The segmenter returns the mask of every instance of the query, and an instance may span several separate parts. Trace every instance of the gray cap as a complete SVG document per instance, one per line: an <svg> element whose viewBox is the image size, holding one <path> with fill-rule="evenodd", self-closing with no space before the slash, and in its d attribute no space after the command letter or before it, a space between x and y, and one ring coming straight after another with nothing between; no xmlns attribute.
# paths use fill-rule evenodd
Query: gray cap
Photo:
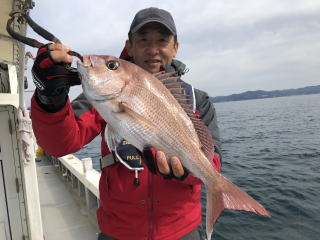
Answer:
<svg viewBox="0 0 320 240"><path fill-rule="evenodd" d="M136 13L136 14L131 24L130 28L129 33L134 33L138 31L141 27L148 23L153 22L157 22L163 25L175 36L177 35L175 24L172 16L168 11L161 9L153 7L143 9Z"/></svg>

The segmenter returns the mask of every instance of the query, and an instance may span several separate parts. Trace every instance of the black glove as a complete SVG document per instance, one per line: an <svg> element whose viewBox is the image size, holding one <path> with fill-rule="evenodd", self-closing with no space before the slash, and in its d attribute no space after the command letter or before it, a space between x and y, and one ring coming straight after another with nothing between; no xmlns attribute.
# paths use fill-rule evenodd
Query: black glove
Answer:
<svg viewBox="0 0 320 240"><path fill-rule="evenodd" d="M45 110L48 112L57 112L63 108L67 100L70 86L79 85L81 84L77 71L74 68L73 71L68 70L65 63L57 63L52 59L50 55L50 50L48 49L49 43L40 48L37 54L32 70L33 79L36 86L36 95L35 95L37 103Z"/></svg>
<svg viewBox="0 0 320 240"><path fill-rule="evenodd" d="M145 162L149 170L150 171L154 174L157 174L157 172L165 179L176 179L180 181L182 181L186 179L189 173L189 172L185 167L184 170L184 174L180 177L176 177L172 172L172 171L168 174L162 174L159 170L157 165L156 156L156 151L154 148L150 147L145 147L143 150L142 154Z"/></svg>

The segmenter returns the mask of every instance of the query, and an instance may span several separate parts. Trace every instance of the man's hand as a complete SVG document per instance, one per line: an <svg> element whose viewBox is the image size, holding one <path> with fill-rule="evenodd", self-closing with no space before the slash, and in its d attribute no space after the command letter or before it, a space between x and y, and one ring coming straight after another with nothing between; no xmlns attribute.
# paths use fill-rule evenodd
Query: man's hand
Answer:
<svg viewBox="0 0 320 240"><path fill-rule="evenodd" d="M77 71L70 71L71 67L66 68L66 64L72 63L72 57L68 53L70 48L62 44L48 44L50 45L45 45L39 49L38 53L33 65L32 70L33 79L37 89L36 94L36 100L41 107L46 111L52 113L57 112L63 108L67 102L70 86L79 85L81 84Z"/></svg>
<svg viewBox="0 0 320 240"><path fill-rule="evenodd" d="M163 151L158 151L156 152L154 148L150 147L146 147L143 151L143 157L148 168L152 173L157 174L157 172L165 178L163 179L176 179L182 181L188 176L188 170L184 168L181 162L178 157L173 157L168 161Z"/></svg>
<svg viewBox="0 0 320 240"><path fill-rule="evenodd" d="M159 172L164 175L168 175L173 174L176 178L180 178L184 175L185 171L182 165L180 160L176 157L172 157L168 162L165 155L163 151L157 151L156 154L156 159ZM172 168L172 172L171 170Z"/></svg>
<svg viewBox="0 0 320 240"><path fill-rule="evenodd" d="M62 44L50 44L48 47L48 48L50 51L50 55L53 61L54 61L57 63L72 63L73 59L72 56L68 55L68 53L71 49L67 46Z"/></svg>
<svg viewBox="0 0 320 240"><path fill-rule="evenodd" d="M51 44L49 45L44 45L38 52L32 68L33 79L35 84L41 95L48 96L54 96L58 95L62 92L66 92L69 91L69 87L72 86L81 84L77 71L70 71L70 69L67 69L65 64L69 64L72 63L72 57L67 52L71 49L65 45L59 44Z"/></svg>

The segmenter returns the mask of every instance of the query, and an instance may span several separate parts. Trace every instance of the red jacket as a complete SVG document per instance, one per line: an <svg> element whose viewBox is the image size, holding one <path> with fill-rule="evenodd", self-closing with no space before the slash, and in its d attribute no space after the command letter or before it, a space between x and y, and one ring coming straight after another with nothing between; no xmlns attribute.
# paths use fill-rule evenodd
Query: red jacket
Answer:
<svg viewBox="0 0 320 240"><path fill-rule="evenodd" d="M100 206L97 212L98 221L101 232L118 239L125 240L145 240L150 239L167 240L178 239L186 235L196 228L201 222L201 207L200 198L202 182L190 174L184 181L166 180L158 175L154 175L146 168L139 173L140 186L133 186L134 173L121 164L117 163L102 170L99 186L100 194ZM76 100L77 104L71 105L69 101L62 110L56 113L47 113L39 106L33 96L31 107L31 112L33 127L38 143L48 154L57 157L76 152L92 140L99 134L104 132L106 123L96 110L83 99ZM220 171L220 157L216 154L212 162L216 169ZM104 140L101 144L101 152L102 156L110 153Z"/></svg>

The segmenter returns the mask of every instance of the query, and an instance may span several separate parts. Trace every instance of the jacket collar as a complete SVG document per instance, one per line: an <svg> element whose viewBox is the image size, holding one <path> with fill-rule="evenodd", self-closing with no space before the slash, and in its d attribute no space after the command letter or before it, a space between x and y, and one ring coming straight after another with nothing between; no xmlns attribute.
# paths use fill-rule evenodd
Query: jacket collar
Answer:
<svg viewBox="0 0 320 240"><path fill-rule="evenodd" d="M183 74L187 73L189 69L187 69L185 64L182 62L176 59L173 59L171 65L166 65L164 66L164 70L167 72L176 72L178 76L182 76Z"/></svg>

